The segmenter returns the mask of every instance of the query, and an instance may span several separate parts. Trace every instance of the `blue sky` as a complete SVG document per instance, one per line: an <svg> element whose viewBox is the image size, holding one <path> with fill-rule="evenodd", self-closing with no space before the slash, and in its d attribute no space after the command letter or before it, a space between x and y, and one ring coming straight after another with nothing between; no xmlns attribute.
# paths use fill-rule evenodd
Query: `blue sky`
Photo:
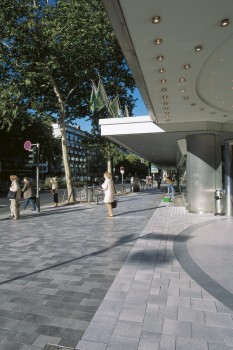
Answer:
<svg viewBox="0 0 233 350"><path fill-rule="evenodd" d="M136 89L133 95L134 98L139 100L136 101L136 105L133 111L134 116L143 116L148 115L148 113L143 101L139 92L138 89ZM86 121L85 119L77 119L77 123L80 125L81 129L81 130L90 132L91 126L91 125L90 121Z"/></svg>

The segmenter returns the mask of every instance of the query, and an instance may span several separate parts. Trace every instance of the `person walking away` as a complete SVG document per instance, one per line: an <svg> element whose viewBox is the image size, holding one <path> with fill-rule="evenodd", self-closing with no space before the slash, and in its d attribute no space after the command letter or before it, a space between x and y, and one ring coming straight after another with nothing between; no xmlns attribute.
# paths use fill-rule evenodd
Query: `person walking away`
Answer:
<svg viewBox="0 0 233 350"><path fill-rule="evenodd" d="M51 193L53 193L53 200L55 204L55 206L58 206L58 182L57 177L53 177L50 181L52 186Z"/></svg>
<svg viewBox="0 0 233 350"><path fill-rule="evenodd" d="M24 182L24 186L22 190L23 194L24 202L23 208L24 210L29 206L27 205L31 204L33 212L34 211L36 211L35 195L35 191L34 184L30 182L29 178L28 177L24 177L23 182Z"/></svg>
<svg viewBox="0 0 233 350"><path fill-rule="evenodd" d="M169 198L172 199L170 198L174 199L175 197L174 192L173 181L171 177L170 176L166 176L168 177L165 177L165 181L167 185L168 195Z"/></svg>
<svg viewBox="0 0 233 350"><path fill-rule="evenodd" d="M11 214L14 220L18 220L20 217L20 207L21 191L20 186L18 181L18 177L15 175L10 175L10 177L11 185L9 190L13 192L15 192L15 199L10 199L10 206Z"/></svg>
<svg viewBox="0 0 233 350"><path fill-rule="evenodd" d="M108 214L109 217L113 217L112 203L114 200L114 195L115 191L114 190L114 186L112 178L112 175L108 172L106 171L104 174L105 181L104 182L102 185L102 187L104 191L104 202L106 206Z"/></svg>

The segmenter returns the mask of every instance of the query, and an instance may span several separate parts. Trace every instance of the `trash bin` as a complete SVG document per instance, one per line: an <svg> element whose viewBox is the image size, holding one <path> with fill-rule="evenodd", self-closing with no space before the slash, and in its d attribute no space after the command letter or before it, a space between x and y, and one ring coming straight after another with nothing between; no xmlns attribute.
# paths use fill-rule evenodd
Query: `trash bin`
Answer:
<svg viewBox="0 0 233 350"><path fill-rule="evenodd" d="M223 190L216 190L215 193L215 215L224 215L225 213L225 191Z"/></svg>
<svg viewBox="0 0 233 350"><path fill-rule="evenodd" d="M87 194L87 202L93 202L93 187L91 186L86 188Z"/></svg>

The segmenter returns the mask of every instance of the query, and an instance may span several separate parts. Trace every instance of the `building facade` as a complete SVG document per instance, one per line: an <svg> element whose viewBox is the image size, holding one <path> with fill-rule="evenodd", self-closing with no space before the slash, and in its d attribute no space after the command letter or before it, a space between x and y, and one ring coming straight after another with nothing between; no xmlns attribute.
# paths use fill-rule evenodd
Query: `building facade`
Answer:
<svg viewBox="0 0 233 350"><path fill-rule="evenodd" d="M73 181L81 181L94 182L100 177L102 177L104 167L104 163L101 155L99 151L95 149L90 149L84 144L84 140L91 136L86 132L81 130L79 125L73 126L67 125L66 130L66 134L67 144L69 151L69 160L72 177ZM53 164L49 164L49 172L62 177L65 174L63 161L62 160L62 156L57 156L54 160ZM57 139L61 137L61 132L59 124L53 124L54 135Z"/></svg>

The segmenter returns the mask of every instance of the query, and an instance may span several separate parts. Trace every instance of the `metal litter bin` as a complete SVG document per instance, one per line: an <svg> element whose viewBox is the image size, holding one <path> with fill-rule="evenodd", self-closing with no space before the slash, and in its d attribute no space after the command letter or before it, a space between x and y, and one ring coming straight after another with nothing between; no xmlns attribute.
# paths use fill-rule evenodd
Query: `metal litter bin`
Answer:
<svg viewBox="0 0 233 350"><path fill-rule="evenodd" d="M93 202L93 187L91 186L86 188L87 194L87 202Z"/></svg>
<svg viewBox="0 0 233 350"><path fill-rule="evenodd" d="M223 190L216 190L215 193L215 215L224 215L225 213L225 191Z"/></svg>

